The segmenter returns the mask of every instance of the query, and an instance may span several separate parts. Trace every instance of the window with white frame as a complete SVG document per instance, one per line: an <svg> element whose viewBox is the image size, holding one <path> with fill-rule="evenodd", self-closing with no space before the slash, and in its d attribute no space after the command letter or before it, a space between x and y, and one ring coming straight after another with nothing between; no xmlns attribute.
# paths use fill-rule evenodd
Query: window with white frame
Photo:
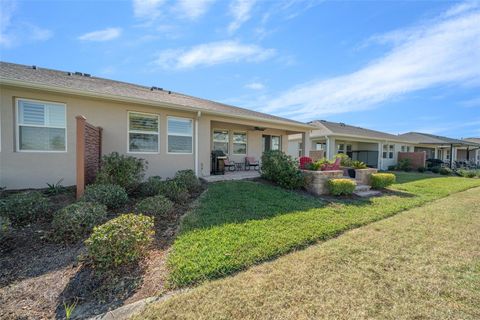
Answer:
<svg viewBox="0 0 480 320"><path fill-rule="evenodd" d="M129 141L128 150L129 152L148 153L159 153L159 115L136 112L128 112L128 131Z"/></svg>
<svg viewBox="0 0 480 320"><path fill-rule="evenodd" d="M406 148L403 144L401 147L401 152L405 152L405 148Z"/></svg>
<svg viewBox="0 0 480 320"><path fill-rule="evenodd" d="M302 157L303 153L303 142L298 142L298 157Z"/></svg>
<svg viewBox="0 0 480 320"><path fill-rule="evenodd" d="M168 153L193 153L193 121L192 119L173 117L168 117L167 123L168 139Z"/></svg>
<svg viewBox="0 0 480 320"><path fill-rule="evenodd" d="M345 144L341 143L342 144L338 144L337 149L337 153L339 154L341 154L345 153Z"/></svg>
<svg viewBox="0 0 480 320"><path fill-rule="evenodd" d="M215 129L213 132L213 150L218 150L222 151L226 154L230 153L229 152L229 132L226 130L221 130Z"/></svg>
<svg viewBox="0 0 480 320"><path fill-rule="evenodd" d="M58 152L66 151L66 104L39 101L23 99L17 99L17 151L35 151Z"/></svg>
<svg viewBox="0 0 480 320"><path fill-rule="evenodd" d="M243 132L234 132L233 135L233 154L238 155L246 155L247 153L247 133Z"/></svg>
<svg viewBox="0 0 480 320"><path fill-rule="evenodd" d="M410 146L406 146L406 152L410 152L411 148Z"/></svg>
<svg viewBox="0 0 480 320"><path fill-rule="evenodd" d="M326 150L326 144L324 143L317 142L315 145L315 150Z"/></svg>
<svg viewBox="0 0 480 320"><path fill-rule="evenodd" d="M392 145L384 144L383 147L382 158L385 159L393 159L394 155L394 145Z"/></svg>
<svg viewBox="0 0 480 320"><path fill-rule="evenodd" d="M271 136L271 150L281 150L281 138L278 136Z"/></svg>

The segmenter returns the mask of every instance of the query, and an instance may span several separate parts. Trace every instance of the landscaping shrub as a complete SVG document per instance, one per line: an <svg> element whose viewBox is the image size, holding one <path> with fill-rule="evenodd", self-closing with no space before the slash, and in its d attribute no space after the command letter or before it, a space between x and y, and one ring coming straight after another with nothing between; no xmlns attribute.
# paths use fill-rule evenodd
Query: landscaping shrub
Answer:
<svg viewBox="0 0 480 320"><path fill-rule="evenodd" d="M450 175L454 172L449 168L445 167L443 167L439 169L439 173L442 175Z"/></svg>
<svg viewBox="0 0 480 320"><path fill-rule="evenodd" d="M438 174L440 171L440 167L438 167L434 166L436 167L431 167L431 172L436 173Z"/></svg>
<svg viewBox="0 0 480 320"><path fill-rule="evenodd" d="M397 167L396 165L391 165L389 166L388 167L388 171L394 171L398 168Z"/></svg>
<svg viewBox="0 0 480 320"><path fill-rule="evenodd" d="M4 238L10 234L11 230L11 223L9 218L4 216L0 216L0 240Z"/></svg>
<svg viewBox="0 0 480 320"><path fill-rule="evenodd" d="M334 156L334 158L340 158L341 160L340 166L341 165L343 167L350 167L352 166L352 162L351 158L347 155L343 153L339 153Z"/></svg>
<svg viewBox="0 0 480 320"><path fill-rule="evenodd" d="M355 189L356 185L355 181L348 179L330 179L328 182L328 187L329 191L331 194L336 196L341 195L348 195L352 194Z"/></svg>
<svg viewBox="0 0 480 320"><path fill-rule="evenodd" d="M74 242L80 240L88 235L93 229L97 225L103 222L107 216L107 209L105 205L97 203L92 203L80 201L81 202L74 203L58 211L54 215L52 224L54 231L53 236L54 240L59 241Z"/></svg>
<svg viewBox="0 0 480 320"><path fill-rule="evenodd" d="M96 183L101 184L113 184L121 186L129 193L136 189L143 179L147 165L148 164L145 160L136 158L131 156L119 155L116 151L110 154L102 157L101 166L96 178Z"/></svg>
<svg viewBox="0 0 480 320"><path fill-rule="evenodd" d="M278 150L273 150L267 151L262 155L262 165L261 169L262 177L276 183L280 186L287 189L297 189L303 187L305 184L305 179L302 173L298 167L298 163L293 158Z"/></svg>
<svg viewBox="0 0 480 320"><path fill-rule="evenodd" d="M473 170L461 169L456 172L460 175L460 176L468 178L473 178L477 176L480 176L480 170Z"/></svg>
<svg viewBox="0 0 480 320"><path fill-rule="evenodd" d="M422 173L426 171L426 168L424 167L418 167L417 170L418 172Z"/></svg>
<svg viewBox="0 0 480 320"><path fill-rule="evenodd" d="M84 200L88 202L94 202L102 204L106 206L111 209L115 209L120 207L124 205L128 202L128 196L124 188L118 185L110 184L94 184L86 187L84 196Z"/></svg>
<svg viewBox="0 0 480 320"><path fill-rule="evenodd" d="M138 192L139 195L143 197L148 197L158 195L162 187L163 182L159 176L152 176L147 179L147 181L143 182L139 185Z"/></svg>
<svg viewBox="0 0 480 320"><path fill-rule="evenodd" d="M371 183L371 187L374 189L382 189L387 187L395 183L396 178L394 174L388 173L373 173L370 178Z"/></svg>
<svg viewBox="0 0 480 320"><path fill-rule="evenodd" d="M88 257L95 268L101 271L114 270L119 267L137 262L146 255L148 247L152 243L154 234L154 221L152 217L142 215L128 214L124 214L102 225L95 227L91 235L85 242L88 253Z"/></svg>
<svg viewBox="0 0 480 320"><path fill-rule="evenodd" d="M167 213L171 211L173 207L173 202L168 199L162 195L157 195L155 196L146 198L142 200L136 205L135 210L138 213L157 216L161 217L166 216Z"/></svg>
<svg viewBox="0 0 480 320"><path fill-rule="evenodd" d="M356 160L357 161L352 161L351 165L352 165L353 168L358 169L363 169L367 168L367 165L363 162Z"/></svg>
<svg viewBox="0 0 480 320"><path fill-rule="evenodd" d="M411 171L412 167L411 166L411 160L407 158L406 158L398 161L397 168L399 170L409 172L407 171Z"/></svg>
<svg viewBox="0 0 480 320"><path fill-rule="evenodd" d="M303 156L299 158L299 163L300 169L305 169L310 170L308 169L310 165L313 162L311 158L307 156Z"/></svg>
<svg viewBox="0 0 480 320"><path fill-rule="evenodd" d="M180 184L177 180L173 179L164 181L160 184L160 189L159 193L172 201L176 203L180 203L184 202L188 200L190 196L187 190L184 185Z"/></svg>
<svg viewBox="0 0 480 320"><path fill-rule="evenodd" d="M174 179L178 185L186 189L190 193L198 191L201 185L199 180L195 174L193 170L187 169L189 170L181 170L176 173L174 177Z"/></svg>
<svg viewBox="0 0 480 320"><path fill-rule="evenodd" d="M23 226L43 218L47 218L50 212L49 209L49 201L39 192L24 192L11 195L0 202L0 215L8 218L14 226Z"/></svg>

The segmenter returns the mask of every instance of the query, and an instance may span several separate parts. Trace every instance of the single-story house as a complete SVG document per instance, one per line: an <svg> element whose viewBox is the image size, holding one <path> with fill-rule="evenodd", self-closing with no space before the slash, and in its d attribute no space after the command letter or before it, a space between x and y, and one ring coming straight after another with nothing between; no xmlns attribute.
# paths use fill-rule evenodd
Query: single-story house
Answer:
<svg viewBox="0 0 480 320"><path fill-rule="evenodd" d="M430 158L440 159L447 163L451 166L454 161L464 161L480 163L479 153L480 143L475 141L475 138L471 139L466 139L460 140L447 137L424 133L416 132L409 132L398 136L405 140L409 141L415 145L415 151L425 151L427 154L427 159Z"/></svg>
<svg viewBox="0 0 480 320"><path fill-rule="evenodd" d="M90 125L102 128L100 154L108 154L114 151L145 159L148 163L147 176L158 175L164 178L173 176L177 170L193 169L200 178L211 174L211 150L223 150L233 161L242 162L247 155L260 159L263 151L273 149L288 150L288 135L300 134L302 141L308 140L311 125L271 115L190 96L155 87L148 87L95 77L85 73L61 71L4 62L0 62L0 186L12 189L45 187L49 183L63 179L63 185L76 185L77 118L81 116ZM304 152L309 153L308 144L304 144Z"/></svg>
<svg viewBox="0 0 480 320"><path fill-rule="evenodd" d="M407 141L396 135L340 123L323 120L318 120L307 123L316 128L310 133L310 138L307 148L313 151L318 150L323 150L325 158L332 159L337 153L345 153L354 160L358 160L364 162L370 167L385 170L390 166L397 164L399 152L413 152L414 144ZM301 135L297 134L289 136L288 151L289 155L296 157L309 154L304 152L304 141Z"/></svg>

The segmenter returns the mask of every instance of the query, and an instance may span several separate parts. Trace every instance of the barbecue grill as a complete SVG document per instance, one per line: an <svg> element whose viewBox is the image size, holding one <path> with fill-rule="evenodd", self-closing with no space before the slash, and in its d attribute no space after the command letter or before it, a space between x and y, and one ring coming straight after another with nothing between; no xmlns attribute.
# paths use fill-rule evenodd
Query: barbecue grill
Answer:
<svg viewBox="0 0 480 320"><path fill-rule="evenodd" d="M216 175L225 174L225 167L224 160L227 159L226 155L223 151L219 150L213 150L211 153L211 162L212 160L211 169L211 174Z"/></svg>

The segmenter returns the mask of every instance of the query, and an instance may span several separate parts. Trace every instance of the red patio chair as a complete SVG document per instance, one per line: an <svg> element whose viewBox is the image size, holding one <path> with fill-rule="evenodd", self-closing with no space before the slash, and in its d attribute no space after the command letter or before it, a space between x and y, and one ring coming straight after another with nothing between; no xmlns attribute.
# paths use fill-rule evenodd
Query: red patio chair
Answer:
<svg viewBox="0 0 480 320"><path fill-rule="evenodd" d="M308 164L312 163L312 159L310 157L306 156L303 156L299 158L299 161L300 169L305 169L305 168Z"/></svg>
<svg viewBox="0 0 480 320"><path fill-rule="evenodd" d="M245 157L245 170L250 170L251 167L258 171L259 169L259 162L253 157L247 157L249 156Z"/></svg>
<svg viewBox="0 0 480 320"><path fill-rule="evenodd" d="M325 164L323 165L321 170L323 171L338 170L340 169L341 158L338 157L333 164Z"/></svg>

